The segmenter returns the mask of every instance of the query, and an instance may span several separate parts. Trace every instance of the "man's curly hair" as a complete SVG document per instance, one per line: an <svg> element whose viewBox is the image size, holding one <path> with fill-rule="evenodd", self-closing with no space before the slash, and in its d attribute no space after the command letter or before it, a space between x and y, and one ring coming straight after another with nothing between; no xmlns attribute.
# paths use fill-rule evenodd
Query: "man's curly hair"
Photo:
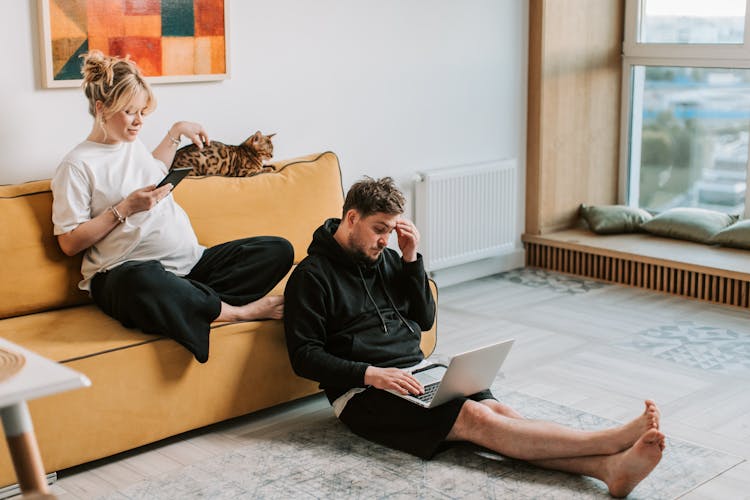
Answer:
<svg viewBox="0 0 750 500"><path fill-rule="evenodd" d="M396 186L394 180L390 177L385 177L378 179L374 179L365 175L363 179L352 185L347 194L343 208L342 219L350 209L355 209L361 216L366 217L376 213L385 213L391 215L401 214L404 212L405 198L403 194Z"/></svg>

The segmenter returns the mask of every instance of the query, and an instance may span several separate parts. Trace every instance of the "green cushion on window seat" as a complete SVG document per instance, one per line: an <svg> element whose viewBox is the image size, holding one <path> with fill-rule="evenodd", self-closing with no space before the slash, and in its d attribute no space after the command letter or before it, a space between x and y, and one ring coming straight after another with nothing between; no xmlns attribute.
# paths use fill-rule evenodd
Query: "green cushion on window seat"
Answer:
<svg viewBox="0 0 750 500"><path fill-rule="evenodd" d="M628 233L641 231L641 225L652 218L651 214L643 209L621 205L589 206L581 203L580 210L581 216L586 222L591 230L598 234L609 234Z"/></svg>
<svg viewBox="0 0 750 500"><path fill-rule="evenodd" d="M720 231L711 238L710 242L715 244L744 249L750 249L750 220L745 219L737 222L727 227Z"/></svg>
<svg viewBox="0 0 750 500"><path fill-rule="evenodd" d="M642 225L643 230L656 235L702 243L711 243L711 239L722 230L736 221L738 216L729 215L721 212L697 208L673 208L660 213Z"/></svg>

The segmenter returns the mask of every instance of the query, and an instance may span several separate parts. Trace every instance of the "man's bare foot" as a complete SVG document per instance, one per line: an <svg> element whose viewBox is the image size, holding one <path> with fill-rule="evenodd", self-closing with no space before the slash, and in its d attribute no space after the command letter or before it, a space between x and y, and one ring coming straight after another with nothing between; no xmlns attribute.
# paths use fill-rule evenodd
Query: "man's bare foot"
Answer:
<svg viewBox="0 0 750 500"><path fill-rule="evenodd" d="M663 450L665 446L665 436L659 430L652 428L644 433L631 448L610 457L607 474L605 481L612 496L620 498L627 496L655 467L661 459Z"/></svg>
<svg viewBox="0 0 750 500"><path fill-rule="evenodd" d="M253 302L240 306L233 306L223 302L222 301L220 315L213 321L247 321L267 319L280 319L283 317L284 305L284 300L283 296L266 296Z"/></svg>
<svg viewBox="0 0 750 500"><path fill-rule="evenodd" d="M629 448L647 431L651 429L659 429L660 425L660 412L654 401L650 400L645 400L645 409L643 413L629 422L620 427L616 431L620 438L619 443L619 447L618 452Z"/></svg>

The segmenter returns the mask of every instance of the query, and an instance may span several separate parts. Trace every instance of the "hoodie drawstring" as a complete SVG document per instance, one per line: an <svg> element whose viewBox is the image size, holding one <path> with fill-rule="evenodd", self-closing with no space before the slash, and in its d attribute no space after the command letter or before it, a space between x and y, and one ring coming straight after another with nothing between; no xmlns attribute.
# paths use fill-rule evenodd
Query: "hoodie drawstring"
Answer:
<svg viewBox="0 0 750 500"><path fill-rule="evenodd" d="M357 265L358 272L364 287L369 298L373 304L381 321L382 326L385 334L388 334L387 326L384 318L366 283L360 267Z"/></svg>
<svg viewBox="0 0 750 500"><path fill-rule="evenodd" d="M398 310L393 300L385 286L385 282L380 268L377 268L378 277L385 296L402 323L409 329L412 334L414 330L408 322ZM366 291L368 297L373 304L379 317L385 334L389 334L385 319L368 287L359 265L357 268L361 280Z"/></svg>
<svg viewBox="0 0 750 500"><path fill-rule="evenodd" d="M414 333L414 330L409 324L406 320L401 314L397 308L393 300L385 286L385 281L380 268L378 266L377 270L381 285L386 297L399 318L405 326L409 329L411 333Z"/></svg>

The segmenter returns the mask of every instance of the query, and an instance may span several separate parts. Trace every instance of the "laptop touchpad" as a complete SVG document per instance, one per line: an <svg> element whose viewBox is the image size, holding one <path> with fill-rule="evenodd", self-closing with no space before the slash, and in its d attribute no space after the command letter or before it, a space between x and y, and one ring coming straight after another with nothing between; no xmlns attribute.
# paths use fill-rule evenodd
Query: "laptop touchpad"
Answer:
<svg viewBox="0 0 750 500"><path fill-rule="evenodd" d="M414 374L415 378L424 386L435 383L441 381L444 375L447 370L445 366L435 366L419 372Z"/></svg>

